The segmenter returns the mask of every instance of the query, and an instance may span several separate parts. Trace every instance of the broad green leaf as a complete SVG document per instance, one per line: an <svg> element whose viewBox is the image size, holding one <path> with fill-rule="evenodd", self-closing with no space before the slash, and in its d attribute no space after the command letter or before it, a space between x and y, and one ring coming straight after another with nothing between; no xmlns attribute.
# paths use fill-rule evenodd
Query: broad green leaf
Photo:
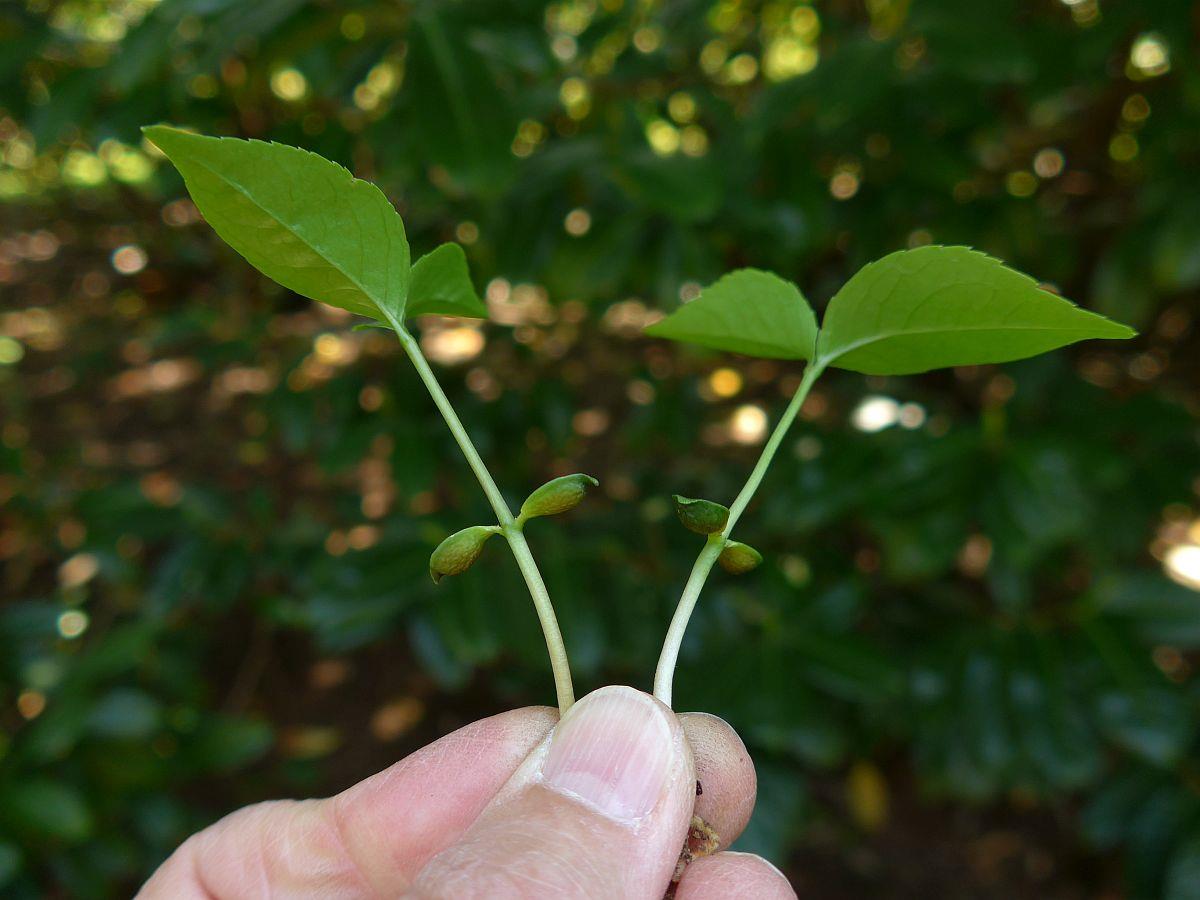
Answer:
<svg viewBox="0 0 1200 900"><path fill-rule="evenodd" d="M487 318L487 309L476 293L471 281L464 251L457 243L447 243L420 257L412 267L406 316L413 316L429 314L481 318Z"/></svg>
<svg viewBox="0 0 1200 900"><path fill-rule="evenodd" d="M303 296L363 315L402 317L409 285L410 257L402 220L384 194L372 184L357 179L340 166L310 152L280 144L201 136L159 124L143 131L178 168L197 207L218 234L262 273Z"/></svg>
<svg viewBox="0 0 1200 900"><path fill-rule="evenodd" d="M661 321L644 329L648 335L759 357L789 359L812 359L817 337L817 324L813 312L796 286L769 272L753 269L743 269L729 273L707 288L695 299Z"/></svg>
<svg viewBox="0 0 1200 900"><path fill-rule="evenodd" d="M931 246L893 253L863 268L833 297L826 312L818 344L818 363L875 375L911 374L944 367L1001 362L1028 357L1089 338L1123 339L1136 334L1131 328L1080 308L1069 301L1039 287L1034 280L981 253L962 247Z"/></svg>

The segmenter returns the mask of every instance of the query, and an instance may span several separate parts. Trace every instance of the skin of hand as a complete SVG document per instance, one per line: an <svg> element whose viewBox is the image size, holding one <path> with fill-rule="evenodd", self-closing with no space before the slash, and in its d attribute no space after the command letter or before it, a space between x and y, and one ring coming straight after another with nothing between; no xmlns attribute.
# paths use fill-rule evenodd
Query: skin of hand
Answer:
<svg viewBox="0 0 1200 900"><path fill-rule="evenodd" d="M556 711L538 706L515 710L469 724L333 797L321 800L267 802L241 809L188 839L154 874L137 896L143 900L240 900L244 898L640 898L660 900L668 888L694 814L703 818L726 846L740 834L753 811L756 775L743 743L726 722L702 712L677 715L651 696L628 687L612 686L595 691L574 705L560 723ZM759 856L724 851L689 864L676 890L679 900L782 899L796 896L782 874Z"/></svg>

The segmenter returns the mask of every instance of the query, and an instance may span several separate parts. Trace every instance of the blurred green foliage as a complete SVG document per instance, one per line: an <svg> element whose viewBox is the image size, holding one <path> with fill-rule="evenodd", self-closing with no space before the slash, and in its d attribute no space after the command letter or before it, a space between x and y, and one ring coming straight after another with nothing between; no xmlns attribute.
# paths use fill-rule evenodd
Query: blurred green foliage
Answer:
<svg viewBox="0 0 1200 900"><path fill-rule="evenodd" d="M1020 364L893 380L836 374L820 386L739 534L767 557L751 576L713 578L683 649L677 705L721 713L746 737L762 772L760 808L744 842L772 854L812 896L1089 896L1122 883L1128 897L1195 897L1200 861L1196 654L1200 644L1198 472L1196 310L1200 275L1200 89L1193 8L1182 0L891 0L792 2L318 2L314 0L23 0L0 5L0 585L0 892L12 897L125 895L186 834L242 802L335 791L437 734L486 711L553 697L537 623L512 562L490 549L470 573L434 589L424 571L442 536L484 516L484 501L394 341L269 285L199 223L176 175L139 140L138 126L157 120L310 147L380 184L403 212L415 254L459 239L500 326L426 322L424 344L510 501L566 471L595 473L602 488L564 521L530 524L582 691L613 680L645 685L697 540L673 521L671 493L731 499L753 460L766 418L796 384L795 366L672 347L640 336L641 326L735 265L763 266L799 283L818 308L857 266L895 248L931 242L972 244L1144 332L1128 346L1089 345ZM1006 858L991 826L1015 814L1019 839Z"/></svg>

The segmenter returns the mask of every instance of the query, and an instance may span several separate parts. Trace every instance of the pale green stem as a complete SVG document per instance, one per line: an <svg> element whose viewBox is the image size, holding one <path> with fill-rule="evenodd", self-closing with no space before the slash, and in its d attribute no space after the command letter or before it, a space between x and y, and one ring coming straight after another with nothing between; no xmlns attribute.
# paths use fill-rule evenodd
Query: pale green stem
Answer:
<svg viewBox="0 0 1200 900"><path fill-rule="evenodd" d="M567 653L548 592L522 531L514 522L504 527L504 533L534 601L550 658L555 684L560 715L565 714L575 700Z"/></svg>
<svg viewBox="0 0 1200 900"><path fill-rule="evenodd" d="M726 543L733 528L758 488L774 456L800 410L812 386L824 369L824 363L815 363L808 366L799 386L769 438L745 484L731 506L729 518L722 532L710 536L695 562L669 627L659 659L654 680L654 695L667 706L671 705L674 674L682 641L689 621L705 582Z"/></svg>
<svg viewBox="0 0 1200 900"><path fill-rule="evenodd" d="M574 691L565 647L549 595L519 524L515 520L503 497L421 351L418 341L405 329L399 320L388 315L388 320L459 446L492 507L532 597L549 653L560 713L565 713L574 702Z"/></svg>

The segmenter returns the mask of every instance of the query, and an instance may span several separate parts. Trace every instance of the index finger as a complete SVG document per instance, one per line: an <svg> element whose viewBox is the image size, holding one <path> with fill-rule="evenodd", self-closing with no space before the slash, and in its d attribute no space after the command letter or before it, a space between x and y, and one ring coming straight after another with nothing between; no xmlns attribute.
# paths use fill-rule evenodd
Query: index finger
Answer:
<svg viewBox="0 0 1200 900"><path fill-rule="evenodd" d="M408 886L416 872L433 856L456 841L528 755L545 738L557 720L557 712L546 707L530 707L501 714L469 724L331 798L317 801L272 801L240 809L187 840L159 869L137 895L145 900L193 898L233 898L261 892L296 897L355 897L375 894L396 895Z"/></svg>

